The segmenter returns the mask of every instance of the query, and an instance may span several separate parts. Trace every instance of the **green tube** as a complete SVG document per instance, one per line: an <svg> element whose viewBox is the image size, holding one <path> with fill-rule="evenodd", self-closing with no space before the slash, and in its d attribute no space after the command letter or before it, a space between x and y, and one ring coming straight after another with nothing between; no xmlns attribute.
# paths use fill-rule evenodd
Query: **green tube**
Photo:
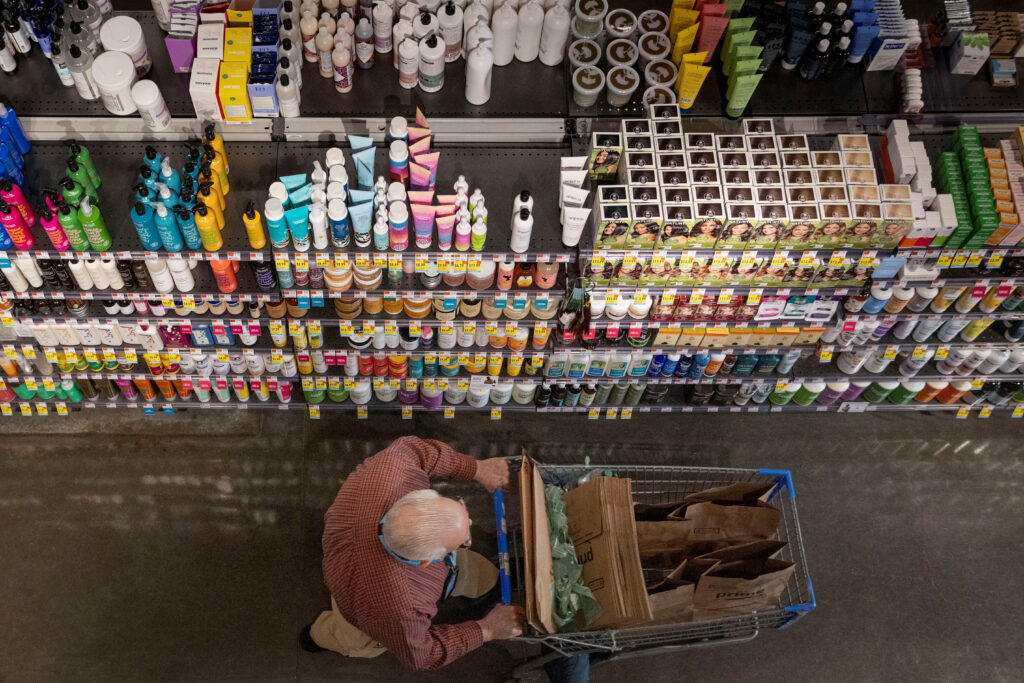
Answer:
<svg viewBox="0 0 1024 683"><path fill-rule="evenodd" d="M87 170L73 159L68 159L67 176L82 187L85 193L98 201L98 195L97 190Z"/></svg>
<svg viewBox="0 0 1024 683"><path fill-rule="evenodd" d="M728 87L727 94L726 115L731 118L739 118L743 113L753 93L763 76L763 74L757 74L753 75L738 76L731 79Z"/></svg>
<svg viewBox="0 0 1024 683"><path fill-rule="evenodd" d="M83 199L78 211L78 219L87 235L92 248L98 251L108 251L113 244L98 207L92 206L92 201L88 196Z"/></svg>
<svg viewBox="0 0 1024 683"><path fill-rule="evenodd" d="M74 140L68 141L69 151L69 159L72 159L84 168L88 174L92 183L95 188L99 188L101 184L101 180L88 149Z"/></svg>

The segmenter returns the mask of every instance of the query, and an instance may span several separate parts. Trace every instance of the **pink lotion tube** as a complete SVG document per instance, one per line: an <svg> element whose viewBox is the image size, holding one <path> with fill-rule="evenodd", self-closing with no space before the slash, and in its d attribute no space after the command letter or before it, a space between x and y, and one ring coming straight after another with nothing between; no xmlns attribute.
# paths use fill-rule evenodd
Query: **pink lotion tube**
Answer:
<svg viewBox="0 0 1024 683"><path fill-rule="evenodd" d="M430 205L432 203L434 194L433 191L414 191L406 193L410 204Z"/></svg>
<svg viewBox="0 0 1024 683"><path fill-rule="evenodd" d="M428 154L415 156L416 163L421 165L429 170L429 181L426 189L434 190L440 154L440 151Z"/></svg>
<svg viewBox="0 0 1024 683"><path fill-rule="evenodd" d="M431 136L427 135L426 137L420 139L414 143L410 144L408 148L410 155L415 156L421 155L430 152Z"/></svg>
<svg viewBox="0 0 1024 683"><path fill-rule="evenodd" d="M728 18L721 16L712 16L704 13L698 33L696 52L705 52L706 56L704 62L706 64L711 61L714 52L729 22ZM705 6L705 11L710 6Z"/></svg>
<svg viewBox="0 0 1024 683"><path fill-rule="evenodd" d="M441 250L446 251L450 250L452 246L452 239L455 221L455 217L453 213L450 215L442 216L438 215L436 219L439 247ZM439 209L443 207L436 207Z"/></svg>
<svg viewBox="0 0 1024 683"><path fill-rule="evenodd" d="M408 138L410 145L426 137L431 135L431 131L429 128L421 127L408 127Z"/></svg>
<svg viewBox="0 0 1024 683"><path fill-rule="evenodd" d="M430 170L414 161L410 161L409 165L410 175L410 187L415 191L429 190L430 174Z"/></svg>
<svg viewBox="0 0 1024 683"><path fill-rule="evenodd" d="M0 199L8 204L19 212L28 228L30 228L35 225L37 218L20 187L9 180L0 180Z"/></svg>
<svg viewBox="0 0 1024 683"><path fill-rule="evenodd" d="M411 208L413 216L415 236L415 242L417 248L425 249L431 246L433 236L434 212L435 207L427 205L417 204L412 204Z"/></svg>
<svg viewBox="0 0 1024 683"><path fill-rule="evenodd" d="M7 232L15 247L19 250L30 250L34 245L34 239L32 234L28 228L24 219L18 208L5 203L0 210L0 223Z"/></svg>
<svg viewBox="0 0 1024 683"><path fill-rule="evenodd" d="M448 216L454 216L458 208L455 204L442 204L435 207L435 215L439 217Z"/></svg>
<svg viewBox="0 0 1024 683"><path fill-rule="evenodd" d="M39 214L39 221L53 246L58 251L65 251L70 250L71 246L66 234L58 221L56 213L50 211L48 207L43 207Z"/></svg>

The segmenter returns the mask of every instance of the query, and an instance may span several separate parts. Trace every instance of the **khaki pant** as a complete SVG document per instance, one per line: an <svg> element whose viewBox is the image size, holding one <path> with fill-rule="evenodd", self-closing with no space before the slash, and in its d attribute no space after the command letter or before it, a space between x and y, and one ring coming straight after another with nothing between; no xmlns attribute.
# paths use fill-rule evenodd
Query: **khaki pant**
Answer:
<svg viewBox="0 0 1024 683"><path fill-rule="evenodd" d="M331 610L322 612L312 625L310 631L311 638L318 646L351 657L374 658L385 652L386 648L348 622L341 614L333 597L331 601ZM464 596L474 598L485 594L496 584L498 573L497 568L480 554L467 549L458 549L456 556L456 564L459 568L459 574L451 596Z"/></svg>

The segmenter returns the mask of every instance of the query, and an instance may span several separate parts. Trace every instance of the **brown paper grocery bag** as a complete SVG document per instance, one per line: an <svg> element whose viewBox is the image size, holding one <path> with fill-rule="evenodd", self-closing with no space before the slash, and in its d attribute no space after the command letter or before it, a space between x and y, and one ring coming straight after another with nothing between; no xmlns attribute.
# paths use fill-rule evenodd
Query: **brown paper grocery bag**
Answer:
<svg viewBox="0 0 1024 683"><path fill-rule="evenodd" d="M781 517L780 510L759 501L754 505L732 504L721 504L710 502L700 502L688 505L683 512L684 519L691 524L689 539L693 543L704 541L731 541L769 539L775 536Z"/></svg>
<svg viewBox="0 0 1024 683"><path fill-rule="evenodd" d="M779 599L795 569L791 562L780 560L774 557L786 543L777 541L757 541L733 546L696 558L695 563L716 563L700 575L694 593L694 620L722 617L774 609L778 606Z"/></svg>
<svg viewBox="0 0 1024 683"><path fill-rule="evenodd" d="M671 573L660 581L648 587L648 598L653 616L653 623L672 623L692 621L694 604L693 600L695 587L695 583L685 580L682 576L682 564Z"/></svg>
<svg viewBox="0 0 1024 683"><path fill-rule="evenodd" d="M522 515L527 621L541 632L550 634L557 632L553 617L553 571L549 531L543 483L532 461L524 456L520 473L520 499Z"/></svg>
<svg viewBox="0 0 1024 683"><path fill-rule="evenodd" d="M751 505L767 502L776 486L772 483L746 482L717 487L690 494L684 497L684 503L713 502L723 504L727 503Z"/></svg>

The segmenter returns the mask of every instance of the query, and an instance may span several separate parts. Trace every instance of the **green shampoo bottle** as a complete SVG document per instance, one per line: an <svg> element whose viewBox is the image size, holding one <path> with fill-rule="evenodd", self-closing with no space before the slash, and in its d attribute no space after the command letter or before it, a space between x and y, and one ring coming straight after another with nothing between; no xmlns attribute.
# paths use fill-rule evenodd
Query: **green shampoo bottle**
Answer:
<svg viewBox="0 0 1024 683"><path fill-rule="evenodd" d="M69 151L69 158L75 161L85 169L89 176L93 186L98 189L101 184L101 180L88 149L75 140L68 141Z"/></svg>
<svg viewBox="0 0 1024 683"><path fill-rule="evenodd" d="M90 250L91 246L89 239L78 218L78 212L67 203L63 202L59 204L57 213L58 221L66 234L73 249L80 252Z"/></svg>
<svg viewBox="0 0 1024 683"><path fill-rule="evenodd" d="M78 210L78 219L87 235L89 242L94 250L101 251L108 251L112 245L112 241L103 220L98 207L93 206L90 196L85 196Z"/></svg>

